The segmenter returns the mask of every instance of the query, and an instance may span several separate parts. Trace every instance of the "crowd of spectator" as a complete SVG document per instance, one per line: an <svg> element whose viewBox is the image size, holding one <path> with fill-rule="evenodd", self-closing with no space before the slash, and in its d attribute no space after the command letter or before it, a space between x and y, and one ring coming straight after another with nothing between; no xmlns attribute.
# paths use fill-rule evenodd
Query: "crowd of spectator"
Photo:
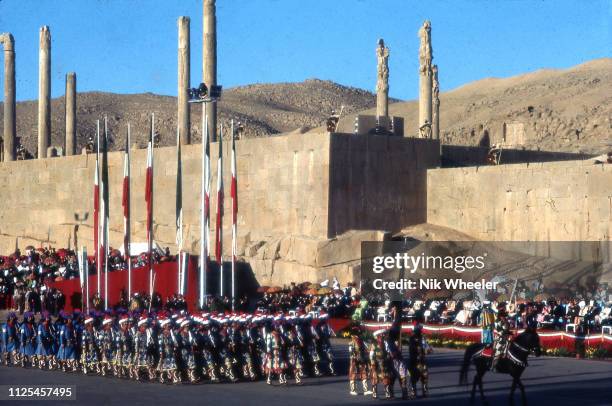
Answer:
<svg viewBox="0 0 612 406"><path fill-rule="evenodd" d="M27 246L22 253L18 248L13 254L6 256L0 256L0 310L12 308L20 312L29 311L46 311L52 314L57 314L65 305L66 299L60 290L47 287L49 281L59 281L79 278L79 266L76 253L68 249L57 249L50 247L37 249L32 246ZM127 269L127 262L123 255L117 250L111 249L108 258L108 266L110 272ZM148 254L142 254L131 259L133 268L148 265ZM165 254L155 251L153 255L153 262L157 263L171 259L166 248ZM95 258L90 257L88 261L90 274L94 274L96 270Z"/></svg>
<svg viewBox="0 0 612 406"><path fill-rule="evenodd" d="M422 319L431 324L451 324L467 326L479 326L481 322L481 316L485 307L495 312L502 311L508 315L508 320L513 328L524 328L532 321L537 322L538 327L557 330L565 330L568 325L573 327L576 331L580 329L591 332L597 332L606 326L612 326L612 301L590 299L588 301L580 298L559 300L552 297L542 300L521 300L514 302L500 302L475 299L447 300L432 299L428 300L407 300L402 303L403 314L405 320ZM371 302L362 309L362 317L368 320L385 321L389 318L388 313L389 302Z"/></svg>

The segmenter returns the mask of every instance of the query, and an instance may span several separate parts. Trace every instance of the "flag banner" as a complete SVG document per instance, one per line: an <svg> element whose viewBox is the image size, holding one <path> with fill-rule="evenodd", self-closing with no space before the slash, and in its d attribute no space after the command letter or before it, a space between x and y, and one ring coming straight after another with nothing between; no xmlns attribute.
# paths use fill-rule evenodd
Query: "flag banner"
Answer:
<svg viewBox="0 0 612 406"><path fill-rule="evenodd" d="M220 268L220 296L223 296L223 269L222 246L223 209L224 205L223 186L223 173L222 154L223 132L223 126L221 125L218 144L217 189L217 205L216 228L215 232L216 254L216 259Z"/></svg>
<svg viewBox="0 0 612 406"><path fill-rule="evenodd" d="M237 245L237 212L238 208L237 197L237 180L236 157L235 137L234 130L234 124L232 119L231 126L231 138L232 142L231 159L231 173L232 177L231 182L232 215L232 252L231 275L232 285L231 289L232 303L232 310L235 303L235 275L236 267Z"/></svg>
<svg viewBox="0 0 612 406"><path fill-rule="evenodd" d="M77 253L77 257L79 270L79 280L81 288L81 290L83 290L85 279L84 265L83 260L83 251ZM85 264L87 261L86 256L85 258Z"/></svg>
<svg viewBox="0 0 612 406"><path fill-rule="evenodd" d="M188 277L189 257L189 253L182 252L179 256L180 262L179 260L180 266L178 269L178 293L184 296L187 294L188 288Z"/></svg>
<svg viewBox="0 0 612 406"><path fill-rule="evenodd" d="M131 200L130 191L130 141L131 137L130 130L130 125L128 122L124 159L124 173L123 184L122 203L124 219L124 239L123 243L124 247L124 257L127 263L128 271L128 288L127 293L129 301L131 294L131 266L130 243L130 198Z"/></svg>
<svg viewBox="0 0 612 406"><path fill-rule="evenodd" d="M153 294L154 282L152 250L153 238L153 162L154 122L154 113L151 118L151 129L150 140L148 144L146 177L145 186L145 196L147 215L146 219L148 254L149 276L149 292L152 299Z"/></svg>
<svg viewBox="0 0 612 406"><path fill-rule="evenodd" d="M208 121L205 112L206 103L204 103L203 120L202 128L204 129L204 136L202 142L202 152L201 199L201 212L200 255L199 292L199 304L201 309L204 305L204 302L207 290L206 281L206 275L210 253L209 229L210 203L210 149L208 125Z"/></svg>
<svg viewBox="0 0 612 406"><path fill-rule="evenodd" d="M100 195L99 191L100 181L99 167L100 165L99 161L100 149L100 124L98 119L97 121L96 157L94 181L94 216L93 220L94 246L94 254L96 263L97 285L97 294L100 295L100 274L101 270L100 251L100 226L99 222L100 216Z"/></svg>
<svg viewBox="0 0 612 406"><path fill-rule="evenodd" d="M176 198L175 211L176 233L177 255L177 263L179 274L182 268L181 264L182 256L181 256L183 245L183 221L182 198L182 174L181 151L180 130L177 124L176 142L177 154L177 164L176 187Z"/></svg>
<svg viewBox="0 0 612 406"><path fill-rule="evenodd" d="M109 253L110 253L109 234L109 183L108 154L108 121L105 115L104 120L103 156L102 154L102 204L103 226L103 240L104 270L105 275L104 280L104 298L105 308L108 308L108 291Z"/></svg>
<svg viewBox="0 0 612 406"><path fill-rule="evenodd" d="M80 257L82 265L82 275L81 280L82 292L84 285L85 294L85 298L82 297L82 304L84 302L84 306L89 313L89 268L87 252L85 245L82 248Z"/></svg>

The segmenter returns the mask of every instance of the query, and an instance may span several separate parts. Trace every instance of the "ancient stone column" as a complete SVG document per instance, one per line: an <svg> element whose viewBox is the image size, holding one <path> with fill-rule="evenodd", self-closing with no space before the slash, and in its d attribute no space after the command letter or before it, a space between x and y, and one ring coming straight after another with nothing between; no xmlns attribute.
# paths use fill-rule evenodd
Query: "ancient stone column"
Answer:
<svg viewBox="0 0 612 406"><path fill-rule="evenodd" d="M389 56L389 49L385 45L383 39L379 39L376 52L377 56L377 83L376 87L377 97L377 117L384 117L388 116L388 96L389 86L388 82L389 74L388 60Z"/></svg>
<svg viewBox="0 0 612 406"><path fill-rule="evenodd" d="M203 0L203 81L209 89L213 85L217 85L217 51L216 28L216 11L215 0ZM206 106L202 103L203 112L205 109L208 120L209 133L212 141L216 141L217 137L217 106L216 102L211 102Z"/></svg>
<svg viewBox="0 0 612 406"><path fill-rule="evenodd" d="M38 159L47 158L47 150L50 145L51 139L51 106L50 102L51 86L50 70L51 64L51 38L48 25L40 28L39 47L39 89L38 112Z"/></svg>
<svg viewBox="0 0 612 406"><path fill-rule="evenodd" d="M15 147L16 141L16 99L15 64L14 39L10 33L0 34L0 42L3 46L4 50L4 129L3 133L4 155L4 161L13 161L16 157Z"/></svg>
<svg viewBox="0 0 612 406"><path fill-rule="evenodd" d="M423 126L431 127L432 119L432 59L433 59L431 43L431 25L429 20L426 20L420 29L418 34L420 39L419 60L419 128L423 134Z"/></svg>
<svg viewBox="0 0 612 406"><path fill-rule="evenodd" d="M65 155L67 156L76 154L76 145L77 141L76 136L77 132L76 121L76 73L71 72L66 75L65 107Z"/></svg>
<svg viewBox="0 0 612 406"><path fill-rule="evenodd" d="M189 97L188 93L190 86L190 21L189 17L181 16L178 19L178 93L177 101L178 105L178 112L177 119L182 144L190 144L190 116Z"/></svg>
<svg viewBox="0 0 612 406"><path fill-rule="evenodd" d="M433 65L432 70L433 85L432 86L433 99L432 126L432 138L438 140L440 139L439 116L439 109L440 105L439 92L438 69L438 65Z"/></svg>

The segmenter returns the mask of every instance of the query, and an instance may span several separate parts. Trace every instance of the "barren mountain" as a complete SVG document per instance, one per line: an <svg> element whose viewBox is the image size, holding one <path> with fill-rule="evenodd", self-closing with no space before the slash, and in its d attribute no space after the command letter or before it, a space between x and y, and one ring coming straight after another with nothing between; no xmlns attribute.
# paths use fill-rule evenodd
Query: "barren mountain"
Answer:
<svg viewBox="0 0 612 406"><path fill-rule="evenodd" d="M226 89L219 104L220 121L227 129L232 118L245 124L245 137L266 136L283 132L320 126L334 109L339 109L343 105L346 113L360 111L375 105L375 95L364 90L343 86L327 81L312 79L299 83L257 84ZM148 135L151 112L155 114L155 126L162 145L170 145L175 142L176 130L176 98L148 93L127 95L101 92L86 92L77 94L77 115L78 149L84 148L88 137L95 135L97 119L108 118L112 149L123 149L127 124L131 123L133 143L145 148ZM35 154L37 146L37 101L26 101L17 103L17 132L27 150ZM52 99L52 145L64 146L65 118L64 97ZM199 143L201 139L201 105L192 104L191 109L192 140ZM0 122L4 111L0 109Z"/></svg>
<svg viewBox="0 0 612 406"><path fill-rule="evenodd" d="M441 131L444 144L478 145L487 132L493 144L501 139L503 124L519 123L524 128L525 148L573 152L602 153L612 149L612 58L594 60L565 70L543 70L508 78L489 78L473 82L441 94ZM258 84L226 89L219 105L221 121L227 127L231 118L245 123L245 137L266 136L284 132L322 126L332 110L345 106L339 130L352 133L355 113L365 111L373 115L376 97L369 91L343 86L332 82L313 79L298 83ZM150 113L156 114L156 127L163 145L174 144L176 128L176 98L151 94L134 94L130 95L96 92L78 93L77 104L78 145L80 150L95 132L95 121L107 114L113 149L123 149L126 123L131 122L133 142L142 147L146 144ZM36 152L37 114L37 101L18 102L17 111L17 132L27 150ZM416 101L400 102L392 99L390 114L406 117L406 135L417 135L418 105ZM52 101L52 144L62 146L64 137L64 98L60 97ZM201 106L191 105L192 141L201 141ZM4 112L0 108L0 122Z"/></svg>
<svg viewBox="0 0 612 406"><path fill-rule="evenodd" d="M470 83L453 90L440 94L440 124L442 141L447 144L478 145L487 132L492 143L501 141L503 124L519 123L524 129L525 148L569 152L602 153L612 151L612 58L601 58L563 70L544 69L535 72L503 79L489 78ZM418 101L410 101L391 104L389 114L405 117L407 134L417 135ZM354 115L349 115L341 120L340 131L352 131ZM374 109L367 112L373 115Z"/></svg>

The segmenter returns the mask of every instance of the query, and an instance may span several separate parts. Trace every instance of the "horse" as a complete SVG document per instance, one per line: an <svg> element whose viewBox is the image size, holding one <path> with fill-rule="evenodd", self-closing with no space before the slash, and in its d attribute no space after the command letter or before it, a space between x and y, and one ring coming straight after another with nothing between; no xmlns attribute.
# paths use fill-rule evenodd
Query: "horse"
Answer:
<svg viewBox="0 0 612 406"><path fill-rule="evenodd" d="M509 342L506 354L500 358L496 365L496 371L500 373L510 374L513 379L510 395L510 404L514 405L514 393L518 385L521 392L522 405L526 405L526 396L524 386L520 378L523 372L528 365L527 360L529 353L533 351L538 358L541 354L540 341L537 333L534 327L530 327ZM460 373L459 385L468 385L468 373L471 363L475 365L477 373L473 381L470 400L473 404L475 397L476 386L478 385L482 402L486 405L488 404L485 398L483 387L483 376L492 368L493 356L482 353L485 352L485 344L476 343L467 347Z"/></svg>

